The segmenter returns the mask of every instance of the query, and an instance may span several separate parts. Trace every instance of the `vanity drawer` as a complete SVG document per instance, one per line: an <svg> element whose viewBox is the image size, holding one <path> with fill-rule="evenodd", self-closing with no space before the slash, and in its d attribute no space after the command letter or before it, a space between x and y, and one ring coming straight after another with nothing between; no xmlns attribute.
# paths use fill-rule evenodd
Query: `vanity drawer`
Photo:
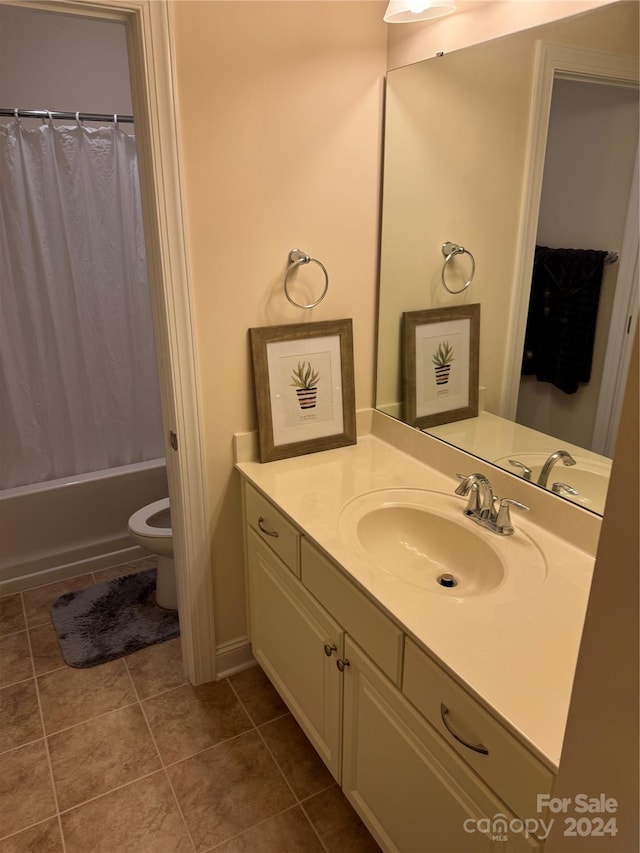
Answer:
<svg viewBox="0 0 640 853"><path fill-rule="evenodd" d="M245 483L245 501L246 521L256 532L260 537L283 561L294 574L300 577L300 567L299 550L300 534L296 527L292 524L262 495L249 483Z"/></svg>
<svg viewBox="0 0 640 853"><path fill-rule="evenodd" d="M553 773L526 749L475 700L415 644L410 639L405 639L405 647L402 692L442 735L452 748L456 750L515 812L520 818L535 818L541 816L537 810L537 794L550 793L554 779ZM468 744L485 747L489 754L482 754L463 744L452 735L451 729Z"/></svg>
<svg viewBox="0 0 640 853"><path fill-rule="evenodd" d="M399 685L400 679L403 635L397 626L387 617L329 560L303 537L301 544L301 564L302 582L313 595L332 615L392 681Z"/></svg>

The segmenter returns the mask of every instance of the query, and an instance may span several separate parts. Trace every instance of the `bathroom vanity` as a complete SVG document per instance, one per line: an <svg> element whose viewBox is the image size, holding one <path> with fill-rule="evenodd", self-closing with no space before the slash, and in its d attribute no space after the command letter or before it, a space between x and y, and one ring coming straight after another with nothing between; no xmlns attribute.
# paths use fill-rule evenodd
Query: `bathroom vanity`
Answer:
<svg viewBox="0 0 640 853"><path fill-rule="evenodd" d="M243 480L249 627L253 654L383 850L410 853L542 850L549 815L538 809L538 795L551 793L559 761L594 557L536 522L534 505L528 518L514 516L515 534L500 537L461 515L467 501L454 495L457 479L444 471L451 460L439 459L433 468L373 432L360 436L356 446L261 465L253 460L237 461ZM431 540L439 549L422 574L412 564L418 549L429 550ZM434 573L438 564L460 580L454 588L440 586ZM412 432L403 424L390 427L400 442ZM539 505L541 491L520 482L514 488L529 490ZM385 416L375 413L373 420L387 429ZM566 503L548 494L546 501Z"/></svg>

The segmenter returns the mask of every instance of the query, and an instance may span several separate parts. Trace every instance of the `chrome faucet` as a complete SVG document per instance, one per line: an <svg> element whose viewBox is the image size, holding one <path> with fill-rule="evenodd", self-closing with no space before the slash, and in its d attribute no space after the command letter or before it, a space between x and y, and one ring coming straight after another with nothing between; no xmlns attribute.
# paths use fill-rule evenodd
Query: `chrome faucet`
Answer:
<svg viewBox="0 0 640 853"><path fill-rule="evenodd" d="M491 485L487 478L481 474L471 474L467 476L461 475L457 475L462 481L455 491L456 494L463 496L469 495L469 500L466 508L464 514L470 517L477 518L491 518L494 511L494 497Z"/></svg>
<svg viewBox="0 0 640 853"><path fill-rule="evenodd" d="M518 501L506 498L500 499L493 494L491 483L483 474L474 473L466 476L461 474L455 475L462 481L455 490L456 495L469 496L468 502L463 514L491 531L500 535L510 535L515 532L510 518L510 507L514 506L526 512L529 508Z"/></svg>
<svg viewBox="0 0 640 853"><path fill-rule="evenodd" d="M554 465L561 459L564 466L574 466L576 463L572 456L565 450L558 450L550 455L542 467L537 483L541 486L546 487L547 485L549 475Z"/></svg>

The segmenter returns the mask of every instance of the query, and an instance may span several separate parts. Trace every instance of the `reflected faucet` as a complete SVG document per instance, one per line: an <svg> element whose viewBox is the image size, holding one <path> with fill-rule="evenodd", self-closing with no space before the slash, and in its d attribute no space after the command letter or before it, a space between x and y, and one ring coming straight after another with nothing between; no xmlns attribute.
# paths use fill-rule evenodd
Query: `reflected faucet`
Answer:
<svg viewBox="0 0 640 853"><path fill-rule="evenodd" d="M546 487L547 485L549 475L554 465L560 460L562 460L563 465L568 466L576 465L575 459L565 450L558 450L549 456L542 468L537 483L541 486Z"/></svg>

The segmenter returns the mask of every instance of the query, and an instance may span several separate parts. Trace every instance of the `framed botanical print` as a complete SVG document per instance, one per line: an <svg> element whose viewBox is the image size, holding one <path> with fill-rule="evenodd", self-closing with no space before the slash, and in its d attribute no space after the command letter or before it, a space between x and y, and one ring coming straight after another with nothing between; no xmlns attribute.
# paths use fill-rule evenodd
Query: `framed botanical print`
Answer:
<svg viewBox="0 0 640 853"><path fill-rule="evenodd" d="M402 349L403 417L408 424L423 428L476 416L478 412L479 338L480 304L408 312L404 312L402 318Z"/></svg>
<svg viewBox="0 0 640 853"><path fill-rule="evenodd" d="M260 461L265 462L340 447L356 443L352 324L350 319L254 328L249 330L251 343L258 422Z"/></svg>

